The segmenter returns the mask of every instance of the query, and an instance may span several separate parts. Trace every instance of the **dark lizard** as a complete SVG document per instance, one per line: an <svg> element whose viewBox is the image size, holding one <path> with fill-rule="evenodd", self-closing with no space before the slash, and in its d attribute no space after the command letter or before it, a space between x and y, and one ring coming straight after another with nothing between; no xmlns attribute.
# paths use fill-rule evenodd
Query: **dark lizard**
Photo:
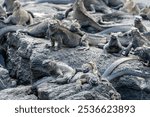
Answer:
<svg viewBox="0 0 150 117"><path fill-rule="evenodd" d="M72 76L72 79L63 78L59 78L55 80L49 80L51 81L45 80L41 80L41 83L39 80L38 83L33 83L33 88L35 88L40 84L46 81L47 82L52 83L63 84L76 82L78 84L82 85L82 83L88 83L92 85L93 87L93 85L97 85L102 82L102 83L105 82L110 81L116 78L118 78L124 75L128 75L139 76L146 78L150 78L149 77L150 74L146 73L143 73L138 71L127 69L122 70L112 74L113 71L121 64L128 61L133 60L139 60L138 58L126 57L128 58L123 58L119 59L113 63L107 68L103 74L103 75L96 74L92 72L88 71L85 73L84 71L83 74L81 69L81 72L78 72L78 70L73 78Z"/></svg>
<svg viewBox="0 0 150 117"><path fill-rule="evenodd" d="M96 12L98 12L107 13L105 14L110 13L112 12L112 9L107 6L102 0L83 0L85 8L89 11L91 11L95 13Z"/></svg>
<svg viewBox="0 0 150 117"><path fill-rule="evenodd" d="M84 6L83 0L76 0L76 1L71 8L66 11L65 15L66 19L67 17L69 13L69 12L73 11L73 19L76 19L79 23L81 26L81 27L85 27L89 26L94 28L95 29L99 31L102 31L106 29L111 27L115 27L117 25L106 25L108 26L98 24L87 11L85 7ZM122 26L121 24L120 26Z"/></svg>
<svg viewBox="0 0 150 117"><path fill-rule="evenodd" d="M134 26L130 25L126 25L128 26L114 26L116 27L106 29L96 34L103 35L108 35L112 33L115 33L120 32L124 33L130 30L132 30L130 29Z"/></svg>
<svg viewBox="0 0 150 117"><path fill-rule="evenodd" d="M124 4L122 0L103 0L107 6L108 6L114 9L118 9L117 10L123 6ZM98 0L100 1L102 0Z"/></svg>
<svg viewBox="0 0 150 117"><path fill-rule="evenodd" d="M5 26L5 27L0 29L0 40L6 33L11 32L17 32L18 35L19 32L26 33L31 36L39 38L45 38L47 34L46 33L46 32L48 28L48 23L51 21L46 20L48 21L38 22L37 23L24 27L26 26L18 26L20 25L16 26L18 25Z"/></svg>
<svg viewBox="0 0 150 117"><path fill-rule="evenodd" d="M145 65L150 67L150 47L145 46L143 47L139 47L135 49L134 54L135 55L136 55L141 59L143 60L144 64Z"/></svg>

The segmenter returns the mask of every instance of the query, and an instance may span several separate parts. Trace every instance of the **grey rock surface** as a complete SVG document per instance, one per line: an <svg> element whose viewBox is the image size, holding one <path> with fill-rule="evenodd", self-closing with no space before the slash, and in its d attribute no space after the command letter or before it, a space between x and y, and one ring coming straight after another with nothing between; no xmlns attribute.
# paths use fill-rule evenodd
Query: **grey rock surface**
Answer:
<svg viewBox="0 0 150 117"><path fill-rule="evenodd" d="M18 86L20 87L6 89L1 91L0 92L0 100L37 100L37 97L34 95L29 93L31 92L30 87L32 86Z"/></svg>
<svg viewBox="0 0 150 117"><path fill-rule="evenodd" d="M13 78L12 80L11 77L9 75L9 71L6 69L2 67L0 67L0 90L2 90L8 88L15 87L16 86L16 82Z"/></svg>
<svg viewBox="0 0 150 117"><path fill-rule="evenodd" d="M76 89L76 83L62 84L50 83L50 81L56 79L56 76L47 74L43 69L42 62L45 60L49 59L63 62L68 65L75 69L80 68L82 64L92 61L94 61L97 65L99 73L103 74L104 72L113 62L122 57L123 56L115 56L110 54L106 55L104 54L102 49L94 47L90 47L90 49L86 51L77 51L78 47L76 48L70 48L64 47L57 51L53 51L49 48L50 42L49 40L42 38L37 38L26 35L27 34L21 35L23 34L16 35L16 33L10 33L5 36L6 42L1 46L6 46L7 53L6 68L0 67L0 95L0 99L4 100L21 100L19 99L28 100L38 100L36 99L45 100L98 100L129 99L150 99L150 79L146 79L138 77L130 76L123 76L114 80L110 83L101 83L97 86L92 87L87 84L83 84L83 89L79 90ZM59 13L65 13L63 12L71 6L69 5L57 5L48 3L44 3L36 4L32 3L25 6L24 8L28 10L33 12L35 16L35 22L46 20L47 18L52 19L55 14ZM112 73L128 68L134 70L139 70L145 72L150 73L150 68L143 65L140 61L135 60L133 61L125 62L115 69ZM133 23L133 16L130 20L123 19L121 20L121 24ZM101 16L101 14L90 14L94 17L97 18ZM143 21L144 25L150 26L149 21ZM2 87L3 85L1 81L7 86L4 88ZM132 54L128 56L133 56ZM25 0L22 2L26 2ZM65 0L70 1L72 0Z"/></svg>

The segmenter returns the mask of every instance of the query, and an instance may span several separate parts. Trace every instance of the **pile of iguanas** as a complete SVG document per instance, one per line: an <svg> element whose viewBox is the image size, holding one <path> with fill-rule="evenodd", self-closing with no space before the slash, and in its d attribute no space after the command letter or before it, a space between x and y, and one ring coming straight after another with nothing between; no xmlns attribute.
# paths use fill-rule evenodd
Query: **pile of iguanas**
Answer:
<svg viewBox="0 0 150 117"><path fill-rule="evenodd" d="M20 33L24 33L31 36L35 37L48 39L51 43L50 48L51 49L57 52L60 49L66 47L71 48L75 48L79 51L86 51L91 48L89 46L94 46L103 49L106 56L108 53L119 56L125 56L125 58L122 58L116 61L106 69L106 71L101 75L98 71L95 63L90 62L78 69L74 69L67 65L63 63L50 60L43 61L43 69L51 76L51 72L56 73L59 77L55 80L50 82L62 84L65 83L77 82L77 89L81 89L83 83L88 83L93 86L103 82L105 83L115 78L119 77L123 75L133 75L148 78L150 74L143 74L138 71L131 70L127 69L123 71L112 74L113 70L117 68L121 63L131 60L142 60L146 66L150 66L150 34L148 28L144 25L140 16L134 18L134 23L125 25L119 24L114 21L109 23L110 19L121 17L127 15L131 18L135 17L132 15L141 15L145 19L149 19L150 15L150 7L140 5L135 3L131 0L126 0L124 3L123 0L76 0L71 6L71 8L67 9L63 15L64 16L60 21L54 17L53 19L49 19L39 22L34 22L34 17L33 13L24 9L24 8L18 0L4 0L3 6L0 6L0 42L3 43L6 33L15 32L17 36ZM98 12L101 14L97 21L92 15ZM138 57L140 58L132 57L126 57L131 53ZM125 41L128 37L129 42ZM33 84L33 88L37 85ZM68 23L64 21L69 21ZM79 75L77 74L82 73ZM5 9L2 8L5 7Z"/></svg>

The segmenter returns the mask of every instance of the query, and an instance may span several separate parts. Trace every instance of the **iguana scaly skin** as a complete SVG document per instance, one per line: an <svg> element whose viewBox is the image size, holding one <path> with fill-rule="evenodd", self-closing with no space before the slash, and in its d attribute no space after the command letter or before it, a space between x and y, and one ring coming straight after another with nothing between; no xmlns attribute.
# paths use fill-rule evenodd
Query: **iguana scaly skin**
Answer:
<svg viewBox="0 0 150 117"><path fill-rule="evenodd" d="M146 37L142 36L138 29L132 29L131 32L131 37L133 41L133 46L134 50L135 48L145 46L143 45L150 46L150 42Z"/></svg>
<svg viewBox="0 0 150 117"><path fill-rule="evenodd" d="M20 31L22 33L26 33L31 36L39 38L45 38L47 29L48 29L48 25L49 21L45 21L43 22L39 22L25 27L23 26L18 26L20 25L16 26L18 25L5 26L5 23L4 26L6 27L0 29L0 38L2 38L6 33L11 32L17 32L17 35ZM3 23L2 26L3 27Z"/></svg>
<svg viewBox="0 0 150 117"><path fill-rule="evenodd" d="M85 50L89 49L89 46L97 46L101 43L106 43L106 37L98 35L90 34L84 34L84 36L82 36L79 34L75 32L73 32L69 30L65 27L62 25L56 24L55 26L50 26L50 34L51 32L50 37L52 41L56 41L60 42L61 44L61 42L65 45L69 47L73 47L80 46L80 45L85 47L81 48L77 49L79 50ZM59 43L57 44L61 45ZM51 28L52 27L52 30Z"/></svg>
<svg viewBox="0 0 150 117"><path fill-rule="evenodd" d="M145 65L150 67L150 47L145 46L143 47L139 47L135 49L134 54L135 55L136 55L141 59L142 59L145 64Z"/></svg>
<svg viewBox="0 0 150 117"><path fill-rule="evenodd" d="M107 6L112 7L110 8L118 9L124 5L123 1L121 0L103 0ZM98 0L100 1L102 0Z"/></svg>
<svg viewBox="0 0 150 117"><path fill-rule="evenodd" d="M18 26L12 25L14 26L7 26L3 28L0 29L0 40L6 33L11 32L15 32L19 29L23 29L26 28L22 26Z"/></svg>
<svg viewBox="0 0 150 117"><path fill-rule="evenodd" d="M13 5L14 9L13 7L13 11L12 15L11 15L3 21L6 23L11 23L15 25L25 25L23 26L30 24L34 23L33 22L33 18L30 13L27 13L29 12L24 9L19 1L14 1Z"/></svg>
<svg viewBox="0 0 150 117"><path fill-rule="evenodd" d="M91 16L87 11L85 7L84 6L83 0L76 0L76 1L73 5L73 7L67 10L65 14L65 17L67 17L69 13L69 12L73 10L73 19L76 19L82 27L86 26L90 26L98 30L99 31L101 31L107 28L113 27L111 26L103 26L97 23Z"/></svg>
<svg viewBox="0 0 150 117"><path fill-rule="evenodd" d="M102 45L106 43L107 42L107 38L104 36L92 34L84 34L84 36L82 36L81 43L82 46L86 46L85 47L78 49L80 50L84 50L82 49L87 50L88 50L90 46L100 47L98 46L101 45Z"/></svg>
<svg viewBox="0 0 150 117"><path fill-rule="evenodd" d="M81 36L79 34L72 32L65 27L58 23L54 24L52 24L49 26L48 33L48 37L52 44L52 47L55 47L56 50L60 49L62 46L63 45L64 45L71 48L74 47L76 47L80 45L81 41ZM55 44L58 43L57 45Z"/></svg>
<svg viewBox="0 0 150 117"><path fill-rule="evenodd" d="M102 15L102 19L105 21L113 21L125 19L130 19L134 18L134 16L129 14L122 11L117 11L107 14Z"/></svg>
<svg viewBox="0 0 150 117"><path fill-rule="evenodd" d="M150 32L146 32L142 34L140 34L150 41Z"/></svg>
<svg viewBox="0 0 150 117"><path fill-rule="evenodd" d="M111 12L112 9L107 6L102 0L83 0L85 8L89 11L98 12L107 13L111 13L112 11Z"/></svg>
<svg viewBox="0 0 150 117"><path fill-rule="evenodd" d="M142 22L142 18L140 17L136 17L134 20L134 27L136 27L141 33L148 32L147 27L146 29L146 25L145 27L143 23Z"/></svg>
<svg viewBox="0 0 150 117"><path fill-rule="evenodd" d="M132 47L132 42L130 42L128 46L126 48L123 46L122 45L118 38L119 37L115 34L111 34L109 42L105 45L104 44L103 50L104 48L104 53L110 53L115 54L113 53L117 54L115 53L119 54L123 54L124 56L128 56L129 53Z"/></svg>
<svg viewBox="0 0 150 117"><path fill-rule="evenodd" d="M98 33L98 34L103 35L108 35L112 33L115 33L120 32L124 33L130 30L131 30L132 26L130 25L126 26L117 26L110 28L109 28Z"/></svg>

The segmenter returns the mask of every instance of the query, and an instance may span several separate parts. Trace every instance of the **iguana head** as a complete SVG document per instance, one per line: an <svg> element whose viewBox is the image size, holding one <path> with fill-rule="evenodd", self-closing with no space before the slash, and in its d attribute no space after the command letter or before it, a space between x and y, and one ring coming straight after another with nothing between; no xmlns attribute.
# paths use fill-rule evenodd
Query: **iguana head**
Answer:
<svg viewBox="0 0 150 117"><path fill-rule="evenodd" d="M134 25L142 23L142 17L140 16L136 16L134 20L134 24L136 24Z"/></svg>
<svg viewBox="0 0 150 117"><path fill-rule="evenodd" d="M97 74L97 67L95 62L91 61L90 62L83 64L82 67L84 73L90 72L94 74Z"/></svg>
<svg viewBox="0 0 150 117"><path fill-rule="evenodd" d="M15 2L14 0L13 6L14 10L16 10L20 8L21 7L21 3L17 0Z"/></svg>
<svg viewBox="0 0 150 117"><path fill-rule="evenodd" d="M139 28L133 28L131 31L131 36L136 36L140 35L140 33L138 29Z"/></svg>
<svg viewBox="0 0 150 117"><path fill-rule="evenodd" d="M150 12L150 7L146 6L140 11L140 14L146 14Z"/></svg>
<svg viewBox="0 0 150 117"><path fill-rule="evenodd" d="M146 52L146 48L144 47L139 47L137 48L136 48L133 54L144 60L149 61L148 53Z"/></svg>
<svg viewBox="0 0 150 117"><path fill-rule="evenodd" d="M50 72L53 71L56 67L56 62L53 60L47 59L49 60L44 60L42 63L43 69L46 69L44 70Z"/></svg>
<svg viewBox="0 0 150 117"><path fill-rule="evenodd" d="M57 20L53 22L49 22L48 25L48 30L52 32L53 32L57 31L60 26L60 22Z"/></svg>
<svg viewBox="0 0 150 117"><path fill-rule="evenodd" d="M118 36L114 33L111 33L110 38L109 45L115 45L116 44L118 40Z"/></svg>

